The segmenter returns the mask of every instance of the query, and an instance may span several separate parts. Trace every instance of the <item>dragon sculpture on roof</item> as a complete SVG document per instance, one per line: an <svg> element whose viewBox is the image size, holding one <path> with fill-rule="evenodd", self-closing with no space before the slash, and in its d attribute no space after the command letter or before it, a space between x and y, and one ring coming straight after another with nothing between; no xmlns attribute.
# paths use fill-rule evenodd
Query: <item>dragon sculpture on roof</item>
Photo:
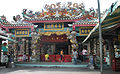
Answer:
<svg viewBox="0 0 120 74"><path fill-rule="evenodd" d="M91 7L89 11L85 10L85 7L83 3L80 4L76 3L68 2L67 4L65 3L62 4L61 2L57 2L56 4L50 4L52 5L45 4L44 9L41 10L43 11L38 11L33 13L33 11L31 10L23 9L23 12L22 13L24 18L27 19L38 19L53 18L68 18L81 17L85 15L89 15L88 14L92 16L92 17L96 17L95 12L96 11L92 8Z"/></svg>

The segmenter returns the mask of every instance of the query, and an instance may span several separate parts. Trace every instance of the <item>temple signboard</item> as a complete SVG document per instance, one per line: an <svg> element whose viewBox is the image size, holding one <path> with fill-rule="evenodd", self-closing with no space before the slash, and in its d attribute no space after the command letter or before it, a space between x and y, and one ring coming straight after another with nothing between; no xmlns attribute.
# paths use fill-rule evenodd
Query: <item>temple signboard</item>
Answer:
<svg viewBox="0 0 120 74"><path fill-rule="evenodd" d="M80 35L88 35L90 31L91 31L93 27L80 27L79 32Z"/></svg>
<svg viewBox="0 0 120 74"><path fill-rule="evenodd" d="M29 37L29 29L16 29L15 32L15 37Z"/></svg>
<svg viewBox="0 0 120 74"><path fill-rule="evenodd" d="M51 23L53 24L49 23L45 23L44 26L44 30L64 30L64 24L62 23Z"/></svg>

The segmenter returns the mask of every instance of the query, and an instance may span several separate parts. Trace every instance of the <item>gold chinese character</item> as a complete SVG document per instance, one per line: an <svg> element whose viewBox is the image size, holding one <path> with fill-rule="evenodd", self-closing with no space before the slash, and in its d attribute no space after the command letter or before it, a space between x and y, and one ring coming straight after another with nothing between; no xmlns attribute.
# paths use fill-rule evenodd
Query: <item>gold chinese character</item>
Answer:
<svg viewBox="0 0 120 74"><path fill-rule="evenodd" d="M25 34L27 34L27 31L25 31Z"/></svg>
<svg viewBox="0 0 120 74"><path fill-rule="evenodd" d="M24 31L22 31L22 34L24 34Z"/></svg>
<svg viewBox="0 0 120 74"><path fill-rule="evenodd" d="M20 30L20 35L22 33Z"/></svg>
<svg viewBox="0 0 120 74"><path fill-rule="evenodd" d="M50 28L50 25L47 25L48 28Z"/></svg>
<svg viewBox="0 0 120 74"><path fill-rule="evenodd" d="M84 33L84 30L82 30L82 33Z"/></svg>
<svg viewBox="0 0 120 74"><path fill-rule="evenodd" d="M90 32L90 30L87 31Z"/></svg>
<svg viewBox="0 0 120 74"><path fill-rule="evenodd" d="M57 24L55 24L55 28L57 28Z"/></svg>
<svg viewBox="0 0 120 74"><path fill-rule="evenodd" d="M54 25L52 23L51 28L54 28Z"/></svg>
<svg viewBox="0 0 120 74"><path fill-rule="evenodd" d="M25 34L25 31L23 31L23 34Z"/></svg>
<svg viewBox="0 0 120 74"><path fill-rule="evenodd" d="M61 28L61 24L59 24L59 28Z"/></svg>
<svg viewBox="0 0 120 74"><path fill-rule="evenodd" d="M19 34L18 30L17 33L18 34Z"/></svg>
<svg viewBox="0 0 120 74"><path fill-rule="evenodd" d="M21 35L22 33L24 31L21 31Z"/></svg>
<svg viewBox="0 0 120 74"><path fill-rule="evenodd" d="M85 33L87 33L87 30L85 30Z"/></svg>

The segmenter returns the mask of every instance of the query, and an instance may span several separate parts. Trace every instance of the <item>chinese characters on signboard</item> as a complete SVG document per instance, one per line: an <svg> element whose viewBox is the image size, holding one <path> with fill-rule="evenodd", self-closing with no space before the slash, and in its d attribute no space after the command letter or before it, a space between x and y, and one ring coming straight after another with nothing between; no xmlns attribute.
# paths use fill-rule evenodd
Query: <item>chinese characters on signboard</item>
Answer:
<svg viewBox="0 0 120 74"><path fill-rule="evenodd" d="M29 29L18 29L16 30L15 31L15 36L18 37L28 37L29 35Z"/></svg>
<svg viewBox="0 0 120 74"><path fill-rule="evenodd" d="M53 24L47 23L45 24L44 25L44 30L63 30L64 28L64 24L62 23L55 23Z"/></svg>
<svg viewBox="0 0 120 74"><path fill-rule="evenodd" d="M79 31L80 35L88 35L89 33L92 29L92 27L82 27L82 29L81 27Z"/></svg>

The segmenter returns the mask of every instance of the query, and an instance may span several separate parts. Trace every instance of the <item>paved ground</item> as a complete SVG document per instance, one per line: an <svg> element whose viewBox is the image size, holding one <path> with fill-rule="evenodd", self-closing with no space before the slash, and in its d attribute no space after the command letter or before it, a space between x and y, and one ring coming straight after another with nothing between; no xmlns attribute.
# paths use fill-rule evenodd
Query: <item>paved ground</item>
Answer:
<svg viewBox="0 0 120 74"><path fill-rule="evenodd" d="M54 68L56 67L52 68L54 67L50 68L34 67L20 67L10 68L0 67L0 74L100 74L99 70L91 70L87 68ZM120 72L116 72L111 70L112 69L104 69L103 74L120 74Z"/></svg>

